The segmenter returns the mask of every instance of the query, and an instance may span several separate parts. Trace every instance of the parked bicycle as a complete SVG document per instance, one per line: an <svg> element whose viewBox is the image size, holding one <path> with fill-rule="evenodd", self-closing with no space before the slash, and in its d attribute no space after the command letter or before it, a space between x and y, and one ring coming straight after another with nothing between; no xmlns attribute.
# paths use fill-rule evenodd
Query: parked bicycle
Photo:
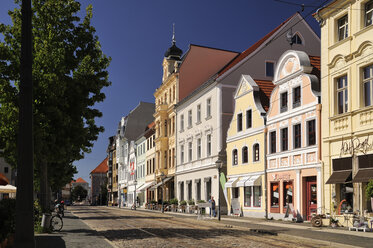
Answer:
<svg viewBox="0 0 373 248"><path fill-rule="evenodd" d="M52 216L50 222L50 229L52 232L55 231L60 231L63 227L63 220L59 211L56 211L52 213Z"/></svg>

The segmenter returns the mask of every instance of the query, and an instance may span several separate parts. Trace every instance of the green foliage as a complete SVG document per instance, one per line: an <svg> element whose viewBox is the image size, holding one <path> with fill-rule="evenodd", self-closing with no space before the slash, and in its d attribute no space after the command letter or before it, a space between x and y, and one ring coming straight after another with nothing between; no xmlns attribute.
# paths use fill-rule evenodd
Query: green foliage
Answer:
<svg viewBox="0 0 373 248"><path fill-rule="evenodd" d="M193 198L192 200L190 200L188 201L188 205L193 206L191 205L195 205L195 202Z"/></svg>
<svg viewBox="0 0 373 248"><path fill-rule="evenodd" d="M197 203L206 203L206 201L204 200L197 200Z"/></svg>
<svg viewBox="0 0 373 248"><path fill-rule="evenodd" d="M188 203L184 200L183 200L181 201L180 202L180 206L186 206L187 204Z"/></svg>
<svg viewBox="0 0 373 248"><path fill-rule="evenodd" d="M16 204L16 200L14 199L4 199L0 201L0 241L1 241L8 237L9 234L14 233L15 233L15 217L16 213L15 212Z"/></svg>
<svg viewBox="0 0 373 248"><path fill-rule="evenodd" d="M40 205L38 201L34 201L34 231L37 233L43 233L44 230L43 229L41 226L42 216L42 210Z"/></svg>
<svg viewBox="0 0 373 248"><path fill-rule="evenodd" d="M90 152L94 142L105 128L96 124L95 119L102 116L101 112L94 108L95 104L104 100L106 96L100 91L109 85L107 68L112 60L103 53L94 28L91 24L92 12L92 5L87 8L85 17L81 20L77 15L80 10L80 3L74 0L33 0L33 58L34 126L35 182L38 187L41 175L41 164L46 163L48 170L48 178L52 189L56 190L62 187L71 180L76 170L73 161L82 159L85 153ZM17 156L18 106L20 59L21 21L20 7L9 12L13 22L12 26L0 24L0 34L4 37L0 42L0 148L4 151L1 155L15 168ZM15 1L18 5L21 1Z"/></svg>
<svg viewBox="0 0 373 248"><path fill-rule="evenodd" d="M82 187L83 186L78 185L76 186L75 186L71 193L72 199L75 201L80 200L80 201L86 198L87 194L87 190Z"/></svg>
<svg viewBox="0 0 373 248"><path fill-rule="evenodd" d="M372 198L373 196L373 180L370 180L366 187L365 193L367 198Z"/></svg>
<svg viewBox="0 0 373 248"><path fill-rule="evenodd" d="M169 200L170 204L178 205L178 199L176 198L171 199L170 202Z"/></svg>

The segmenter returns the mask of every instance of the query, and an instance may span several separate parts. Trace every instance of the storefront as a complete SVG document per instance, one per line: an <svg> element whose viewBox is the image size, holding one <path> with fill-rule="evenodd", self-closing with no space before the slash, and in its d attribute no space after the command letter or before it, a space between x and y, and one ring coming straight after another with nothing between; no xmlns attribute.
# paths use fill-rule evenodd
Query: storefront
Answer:
<svg viewBox="0 0 373 248"><path fill-rule="evenodd" d="M318 186L317 181L317 168L310 168L307 169L268 173L268 202L269 216L278 219L282 219L289 215L291 218L299 220L309 220L312 214L317 212L318 204L318 199L317 190Z"/></svg>

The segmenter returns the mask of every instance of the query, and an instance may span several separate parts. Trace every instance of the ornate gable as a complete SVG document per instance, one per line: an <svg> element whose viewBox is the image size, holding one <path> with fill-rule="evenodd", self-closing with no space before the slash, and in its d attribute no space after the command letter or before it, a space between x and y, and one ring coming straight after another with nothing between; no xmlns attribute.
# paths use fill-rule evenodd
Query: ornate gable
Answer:
<svg viewBox="0 0 373 248"><path fill-rule="evenodd" d="M240 79L239 84L236 91L235 95L235 99L236 99L253 91L258 89L258 86L252 78L248 75L242 75Z"/></svg>

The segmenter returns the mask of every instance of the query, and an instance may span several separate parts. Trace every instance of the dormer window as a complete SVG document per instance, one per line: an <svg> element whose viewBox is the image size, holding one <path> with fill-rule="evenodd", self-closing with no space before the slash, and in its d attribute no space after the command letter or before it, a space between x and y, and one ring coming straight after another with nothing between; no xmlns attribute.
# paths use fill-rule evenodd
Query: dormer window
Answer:
<svg viewBox="0 0 373 248"><path fill-rule="evenodd" d="M338 41L340 41L348 37L348 15L346 15L339 19L338 20Z"/></svg>
<svg viewBox="0 0 373 248"><path fill-rule="evenodd" d="M292 44L302 44L302 40L298 34L295 34L292 38Z"/></svg>

